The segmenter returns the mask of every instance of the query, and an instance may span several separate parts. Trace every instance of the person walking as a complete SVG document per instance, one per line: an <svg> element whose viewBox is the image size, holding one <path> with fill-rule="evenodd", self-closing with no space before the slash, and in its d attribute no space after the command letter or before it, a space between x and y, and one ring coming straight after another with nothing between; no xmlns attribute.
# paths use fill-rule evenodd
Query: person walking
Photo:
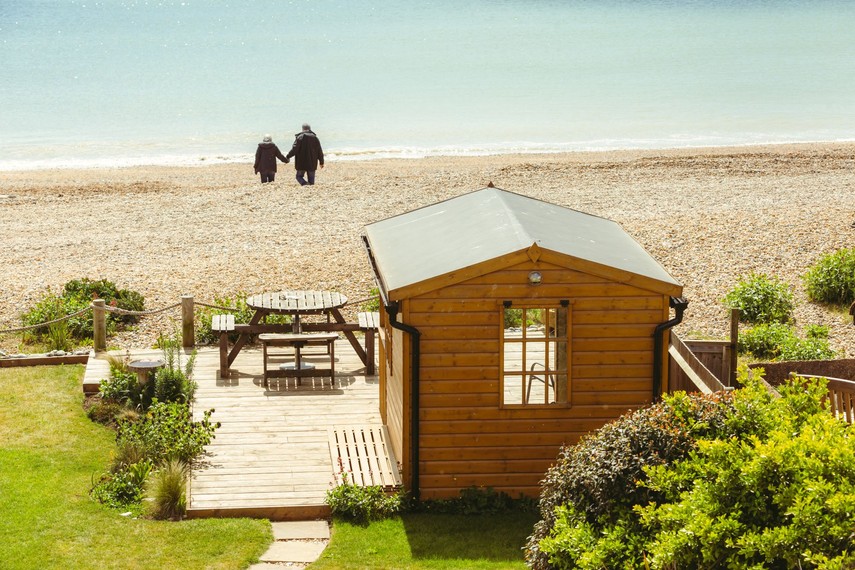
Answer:
<svg viewBox="0 0 855 570"><path fill-rule="evenodd" d="M258 146L255 157L254 170L256 174L260 174L261 183L274 182L275 174L277 171L277 158L285 163L289 162L288 158L282 154L278 148L272 141L271 135L267 134L263 136L263 140Z"/></svg>
<svg viewBox="0 0 855 570"><path fill-rule="evenodd" d="M321 144L317 136L312 130L308 123L303 123L301 132L295 135L295 140L292 148L286 156L286 162L291 156L295 157L296 180L302 185L314 185L315 179L315 175L318 165L322 168L324 167L324 157Z"/></svg>

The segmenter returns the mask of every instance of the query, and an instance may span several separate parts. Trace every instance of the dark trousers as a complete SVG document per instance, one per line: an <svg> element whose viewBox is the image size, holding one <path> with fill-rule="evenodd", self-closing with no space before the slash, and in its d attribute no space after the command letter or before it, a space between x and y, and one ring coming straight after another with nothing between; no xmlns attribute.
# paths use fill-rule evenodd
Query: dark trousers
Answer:
<svg viewBox="0 0 855 570"><path fill-rule="evenodd" d="M273 182L274 182L275 176L275 172L271 171L267 172L260 172L260 176L261 180L262 183Z"/></svg>
<svg viewBox="0 0 855 570"><path fill-rule="evenodd" d="M316 171L314 170L305 171L301 170L296 170L296 180L302 185L314 185L315 181L315 175ZM307 175L308 181L304 179L304 175Z"/></svg>

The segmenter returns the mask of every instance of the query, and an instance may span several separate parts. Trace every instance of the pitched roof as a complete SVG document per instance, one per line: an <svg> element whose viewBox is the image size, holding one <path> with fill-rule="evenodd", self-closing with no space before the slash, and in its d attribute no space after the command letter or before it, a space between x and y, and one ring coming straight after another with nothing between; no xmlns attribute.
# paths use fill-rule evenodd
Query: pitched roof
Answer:
<svg viewBox="0 0 855 570"><path fill-rule="evenodd" d="M364 230L378 272L389 292L512 253L527 249L535 243L540 248L618 269L668 284L680 286L667 271L615 222L599 217L496 188L490 187L453 198L367 225Z"/></svg>

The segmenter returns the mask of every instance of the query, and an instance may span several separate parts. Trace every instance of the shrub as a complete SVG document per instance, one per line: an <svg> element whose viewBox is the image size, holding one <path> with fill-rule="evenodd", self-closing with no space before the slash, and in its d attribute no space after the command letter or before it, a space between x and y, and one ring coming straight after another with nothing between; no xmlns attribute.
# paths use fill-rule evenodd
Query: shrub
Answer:
<svg viewBox="0 0 855 570"><path fill-rule="evenodd" d="M117 288L115 284L104 279L95 281L85 278L70 281L65 284L61 296L47 291L44 297L36 302L34 306L21 316L23 326L32 326L72 314L88 307L94 298L102 298L109 305L130 311L142 311L144 307L144 297L136 291ZM64 321L66 330L56 329L51 332L47 326L34 329L24 337L26 341L39 340L48 335L53 335L54 342L63 337L78 340L92 339L93 334L91 313L85 312ZM137 322L138 316L107 313L107 334L114 333L118 324L125 326Z"/></svg>
<svg viewBox="0 0 855 570"><path fill-rule="evenodd" d="M176 460L170 460L154 473L149 486L152 503L150 509L151 516L156 519L178 520L186 513L186 481L188 474L188 467L186 463Z"/></svg>
<svg viewBox="0 0 855 570"><path fill-rule="evenodd" d="M93 486L90 494L95 500L114 508L126 508L140 504L146 479L151 471L151 463L144 460L112 473L103 475Z"/></svg>
<svg viewBox="0 0 855 570"><path fill-rule="evenodd" d="M113 426L117 425L117 419L126 409L124 405L117 401L113 400L108 400L100 398L92 398L86 409L87 416L90 420L104 425Z"/></svg>
<svg viewBox="0 0 855 570"><path fill-rule="evenodd" d="M855 301L855 248L839 250L823 256L813 265L803 277L809 299L816 302L843 305L847 305Z"/></svg>
<svg viewBox="0 0 855 570"><path fill-rule="evenodd" d="M204 448L214 437L214 433L220 424L210 422L210 416L214 410L205 410L203 420L196 422L192 421L189 405L177 402L163 403L155 400L145 415L138 421L121 421L118 426L117 435L117 444L120 448L124 445L136 445L143 449L146 457L158 466L171 459L179 459L189 463L201 454Z"/></svg>
<svg viewBox="0 0 855 570"><path fill-rule="evenodd" d="M786 324L776 323L758 325L745 331L740 332L737 343L737 349L740 354L749 354L759 359L776 359L780 354L780 347L795 334L792 328Z"/></svg>
<svg viewBox="0 0 855 570"><path fill-rule="evenodd" d="M567 487L574 492L546 503L548 486L541 498L542 513L552 518L546 530L540 521L525 553L533 568L828 568L850 568L855 562L851 539L853 530L851 514L855 508L855 437L850 426L834 418L823 406L825 380L793 383L781 387L781 399L773 399L758 382L742 375L746 388L735 391L728 399L697 397L715 404L714 422L696 421L688 450L661 461L646 461L640 473L625 481L630 499L616 494L609 509L592 516L586 489ZM605 454L615 453L619 464L626 461L630 451L591 445L602 437L601 431L577 446L591 452L588 464L603 466ZM651 408L671 408L667 416L678 419L671 436L682 441L687 431L685 408L666 401ZM636 439L647 431L636 430L625 442L630 448L649 444L660 448L662 443ZM575 475L562 460L552 470L561 470L568 479ZM605 469L589 482L612 478ZM575 467L592 470L580 457ZM624 417L616 423L627 428Z"/></svg>
<svg viewBox="0 0 855 570"><path fill-rule="evenodd" d="M788 285L774 277L770 277L764 274L752 274L741 278L737 285L725 296L724 301L729 307L739 309L741 321L751 323L786 323L792 321L792 313L794 308L793 295Z"/></svg>
<svg viewBox="0 0 855 570"><path fill-rule="evenodd" d="M731 397L726 394L702 396L677 393L663 398L663 402L626 415L584 438L577 445L562 448L555 465L548 470L543 480L539 506L542 520L537 523L526 547L526 561L535 569L550 568L549 555L541 550L540 542L554 532L561 505L572 508L576 521L595 528L618 525L631 514L632 506L658 500L660 496L656 491L638 484L646 478L644 470L648 466L673 462L686 456L695 446L695 438L703 436L713 436L727 431L726 420L728 410L732 409ZM607 567L621 567L616 563Z"/></svg>
<svg viewBox="0 0 855 570"><path fill-rule="evenodd" d="M782 399L766 404L779 411L780 421L762 436L742 441L727 438L699 443L697 452L679 464L669 468L657 467L649 470L649 485L661 490L667 496L663 504L639 506L638 513L655 538L649 544L650 568L705 567L714 561L718 568L852 568L855 563L852 539L852 513L855 508L855 440L851 427L832 417L822 406L821 401L826 392L825 381L792 384L782 387Z"/></svg>
<svg viewBox="0 0 855 570"><path fill-rule="evenodd" d="M403 495L399 493L388 494L379 486L360 486L349 481L346 473L342 473L342 483L327 491L325 499L325 503L329 506L333 515L358 524L366 524L373 520L380 520L391 517L402 509L403 501Z"/></svg>
<svg viewBox="0 0 855 570"><path fill-rule="evenodd" d="M828 328L820 325L812 325L806 329L806 339L799 338L793 328L787 325L778 323L758 325L739 334L737 349L740 354L749 354L757 359L780 360L825 360L835 358L836 354L834 350L830 348L828 340Z"/></svg>
<svg viewBox="0 0 855 570"><path fill-rule="evenodd" d="M90 301L58 296L48 291L45 296L38 300L33 307L21 316L22 325L28 327L55 320L75 313L89 306ZM65 334L75 339L92 338L91 313L85 312L79 315L71 317L64 321L66 329ZM24 334L25 343L40 340L50 333L49 325L36 328ZM112 332L115 328L110 328L111 323L108 317L108 332Z"/></svg>

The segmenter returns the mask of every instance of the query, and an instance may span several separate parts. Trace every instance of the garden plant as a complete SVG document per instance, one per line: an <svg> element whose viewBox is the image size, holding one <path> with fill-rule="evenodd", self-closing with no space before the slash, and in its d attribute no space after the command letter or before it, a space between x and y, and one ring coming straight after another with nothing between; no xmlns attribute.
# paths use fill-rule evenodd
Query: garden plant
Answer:
<svg viewBox="0 0 855 570"><path fill-rule="evenodd" d="M22 326L33 326L71 315L88 307L93 299L102 298L107 305L129 311L144 311L144 297L136 291L118 288L114 283L105 279L97 280L83 278L66 282L60 295L49 291L21 316ZM24 343L43 342L53 349L66 350L72 348L73 344L91 342L93 333L91 312L85 312L52 325L36 328L24 333ZM107 333L112 334L119 328L131 326L138 321L138 316L108 312L107 318Z"/></svg>
<svg viewBox="0 0 855 570"><path fill-rule="evenodd" d="M808 271L803 278L805 282L808 297L814 302L836 305L848 305L855 302L855 248L849 248L840 250L822 256Z"/></svg>
<svg viewBox="0 0 855 570"><path fill-rule="evenodd" d="M725 296L724 301L727 306L740 310L740 321L757 324L772 323L787 323L791 321L794 308L793 294L789 286L777 278L760 273L752 273L747 276L743 276L732 290Z"/></svg>
<svg viewBox="0 0 855 570"><path fill-rule="evenodd" d="M780 387L781 397L776 399L742 369L739 379L746 387L736 391L707 396L678 393L665 397L659 404L628 414L561 452L556 465L547 472L540 501L541 518L527 544L525 557L532 568L640 568L663 569L690 568L812 568L839 569L855 567L855 550L852 539L855 525L855 428L833 417L824 406L825 380L796 380Z"/></svg>

